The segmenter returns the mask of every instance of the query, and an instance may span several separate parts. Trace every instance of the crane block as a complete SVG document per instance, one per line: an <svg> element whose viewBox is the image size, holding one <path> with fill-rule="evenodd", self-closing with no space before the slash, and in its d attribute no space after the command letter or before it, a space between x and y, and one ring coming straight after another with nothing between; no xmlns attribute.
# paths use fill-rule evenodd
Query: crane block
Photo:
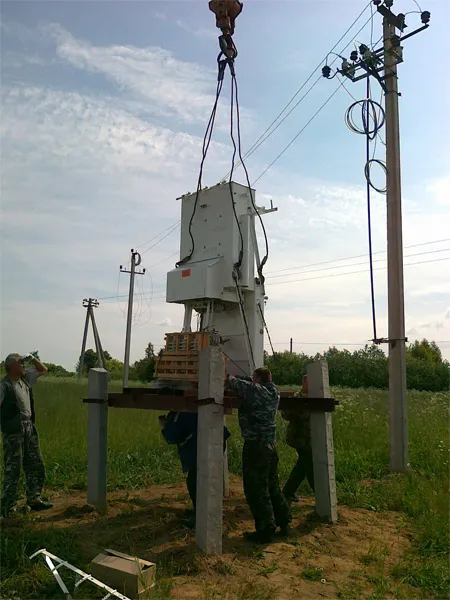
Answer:
<svg viewBox="0 0 450 600"><path fill-rule="evenodd" d="M209 3L210 10L216 14L216 26L221 30L223 34L234 35L234 28L235 20L243 10L243 3L238 0L211 0Z"/></svg>

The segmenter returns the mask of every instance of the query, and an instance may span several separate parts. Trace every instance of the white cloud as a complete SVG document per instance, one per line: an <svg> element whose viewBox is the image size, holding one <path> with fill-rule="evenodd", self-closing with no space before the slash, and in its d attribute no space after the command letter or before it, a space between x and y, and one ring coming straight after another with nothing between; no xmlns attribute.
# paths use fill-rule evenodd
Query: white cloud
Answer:
<svg viewBox="0 0 450 600"><path fill-rule="evenodd" d="M156 47L141 48L130 46L95 46L86 41L75 38L58 24L50 24L42 28L56 44L56 50L59 57L79 69L101 74L116 84L118 93L129 92L140 100L147 99L147 111L161 117L175 116L186 122L196 122L205 123L212 106L215 86L215 74L204 67L178 59L169 51Z"/></svg>

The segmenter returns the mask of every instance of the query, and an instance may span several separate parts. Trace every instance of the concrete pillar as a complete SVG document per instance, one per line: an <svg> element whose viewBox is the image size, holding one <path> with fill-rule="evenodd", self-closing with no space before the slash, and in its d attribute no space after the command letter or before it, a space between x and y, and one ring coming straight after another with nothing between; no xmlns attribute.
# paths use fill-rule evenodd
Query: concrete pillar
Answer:
<svg viewBox="0 0 450 600"><path fill-rule="evenodd" d="M223 357L218 346L209 346L199 352L199 391L197 463L197 496L196 519L196 542L199 548L207 554L222 554L222 521L224 473L223 442L224 411L223 407L224 365Z"/></svg>
<svg viewBox="0 0 450 600"><path fill-rule="evenodd" d="M316 511L319 516L333 522L337 521L337 507L334 456L332 421L331 413L311 412L310 417L314 472ZM318 361L307 366L309 397L322 398L330 397L328 370L328 364L324 361Z"/></svg>
<svg viewBox="0 0 450 600"><path fill-rule="evenodd" d="M87 499L88 503L93 505L99 510L106 508L107 477L107 438L108 416L108 372L100 367L89 371L88 380L88 420L88 448Z"/></svg>

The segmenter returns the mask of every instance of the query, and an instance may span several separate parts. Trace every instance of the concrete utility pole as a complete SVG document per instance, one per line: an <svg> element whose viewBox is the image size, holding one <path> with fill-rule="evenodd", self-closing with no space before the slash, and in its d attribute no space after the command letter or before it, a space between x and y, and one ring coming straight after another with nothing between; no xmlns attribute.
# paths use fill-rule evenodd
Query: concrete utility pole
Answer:
<svg viewBox="0 0 450 600"><path fill-rule="evenodd" d="M385 82L386 88L385 101L387 189L387 258L388 280L388 327L389 349L389 397L390 419L390 469L395 472L403 472L408 464L407 392L406 375L406 347L405 324L402 222L401 175L398 95L397 61L393 44L395 33L395 26L389 22L388 16L383 18Z"/></svg>
<svg viewBox="0 0 450 600"><path fill-rule="evenodd" d="M403 51L402 42L429 27L430 15L429 11L420 11L422 26L403 36L406 26L405 15L401 13L397 15L392 12L393 0L372 0L378 11L383 17L383 46L377 50L361 44L358 51L351 51L350 60L343 58L342 67L336 71L353 82L373 78L381 85L385 95L386 159L387 227L388 295L388 338L377 338L374 307L373 284L372 279L372 293L374 332L373 342L377 344L387 343L389 348L389 399L390 421L390 467L393 472L404 472L408 464L407 397L406 373L406 345L404 299L401 187L400 145L399 125L397 64L403 62ZM375 122L373 131L370 131L370 114L378 105L369 96L370 88L368 83L368 96L366 100L356 102L348 109L347 118L355 106L361 106L366 115L367 123L361 129L351 125L352 131L367 135L367 146L377 133ZM369 236L370 244L370 186L380 193L385 192L374 187L370 181L370 164L376 161L367 159L365 169L368 186ZM322 69L323 76L328 79L332 78L330 66L326 64Z"/></svg>
<svg viewBox="0 0 450 600"><path fill-rule="evenodd" d="M135 275L143 275L145 272L145 268L141 271L136 271L136 266L141 265L141 255L137 252L131 249L131 268L129 272L120 265L121 272L130 274L127 322L126 330L125 351L124 359L123 382L123 386L124 388L128 387L129 366L130 358L131 333L134 290L134 283Z"/></svg>

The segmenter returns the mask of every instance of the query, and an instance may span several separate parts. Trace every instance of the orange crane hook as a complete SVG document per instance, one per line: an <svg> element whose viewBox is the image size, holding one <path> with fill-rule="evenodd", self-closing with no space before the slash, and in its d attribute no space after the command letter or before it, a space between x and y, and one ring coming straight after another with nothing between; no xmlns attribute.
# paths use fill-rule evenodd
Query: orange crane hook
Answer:
<svg viewBox="0 0 450 600"><path fill-rule="evenodd" d="M243 10L243 3L238 0L211 0L209 3L210 10L216 14L216 26L221 30L224 35L231 36L234 34L234 28L235 20Z"/></svg>

